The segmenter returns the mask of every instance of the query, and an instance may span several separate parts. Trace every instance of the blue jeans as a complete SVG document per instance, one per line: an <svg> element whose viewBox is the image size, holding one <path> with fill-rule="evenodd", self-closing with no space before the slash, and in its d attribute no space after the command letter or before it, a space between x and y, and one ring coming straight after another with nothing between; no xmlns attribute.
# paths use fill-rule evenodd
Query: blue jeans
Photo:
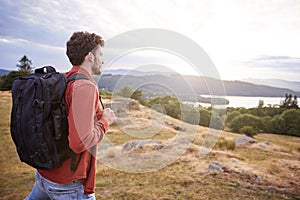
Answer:
<svg viewBox="0 0 300 200"><path fill-rule="evenodd" d="M84 200L82 199L89 200L95 200L95 194L84 195L84 190L81 179L67 184L61 184L55 183L43 177L36 171L35 174L35 179L36 181L34 186L30 194L25 200Z"/></svg>

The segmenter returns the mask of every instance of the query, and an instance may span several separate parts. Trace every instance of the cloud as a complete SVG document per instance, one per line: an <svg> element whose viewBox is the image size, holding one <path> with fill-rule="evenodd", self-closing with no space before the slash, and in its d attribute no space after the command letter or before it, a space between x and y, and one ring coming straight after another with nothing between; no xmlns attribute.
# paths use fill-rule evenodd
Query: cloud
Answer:
<svg viewBox="0 0 300 200"><path fill-rule="evenodd" d="M289 71L299 73L300 71L300 57L280 56L261 56L256 58L246 63L248 65L255 68L267 68L275 70L284 71Z"/></svg>
<svg viewBox="0 0 300 200"><path fill-rule="evenodd" d="M24 39L18 38L12 38L9 37L5 38L0 38L0 48L5 50L1 51L0 58L1 64L0 68L4 68L12 70L16 70L16 65L21 57L25 55L32 61L33 67L37 67L47 65L51 65L55 66L58 70L63 71L67 71L70 65L65 54L65 48L57 46L54 46L43 44L32 42Z"/></svg>
<svg viewBox="0 0 300 200"><path fill-rule="evenodd" d="M0 67L13 67L21 54L30 53L34 63L48 62L52 59L57 65L62 66L68 65L63 50L66 42L74 31L85 30L98 33L106 40L124 32L142 28L157 28L168 29L182 34L198 43L207 53L220 70L221 76L230 79L237 79L241 76L257 76L257 74L251 74L249 68L269 69L272 75L272 69L280 70L289 69L297 70L300 47L300 0L274 0L270 1L236 0L219 1L215 0L193 0L186 2L167 0L163 1L135 0L129 0L125 1L119 0L112 1L108 0L71 0L41 0L37 1L31 0L17 2L9 0L0 0L0 51L5 53L1 54ZM259 55L284 55L289 58L274 58ZM146 59L139 56L140 60Z"/></svg>

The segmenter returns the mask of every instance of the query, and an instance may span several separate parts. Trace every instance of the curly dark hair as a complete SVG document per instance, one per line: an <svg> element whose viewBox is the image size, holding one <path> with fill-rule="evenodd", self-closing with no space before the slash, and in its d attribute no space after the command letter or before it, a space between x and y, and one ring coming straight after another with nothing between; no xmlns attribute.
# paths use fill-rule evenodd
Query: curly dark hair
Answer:
<svg viewBox="0 0 300 200"><path fill-rule="evenodd" d="M67 43L66 44L67 48L66 53L69 59L69 60L73 66L77 65L81 65L84 60L85 56L90 52L96 47L99 45L103 47L104 45L104 41L101 36L94 34L96 33L82 32L74 32Z"/></svg>

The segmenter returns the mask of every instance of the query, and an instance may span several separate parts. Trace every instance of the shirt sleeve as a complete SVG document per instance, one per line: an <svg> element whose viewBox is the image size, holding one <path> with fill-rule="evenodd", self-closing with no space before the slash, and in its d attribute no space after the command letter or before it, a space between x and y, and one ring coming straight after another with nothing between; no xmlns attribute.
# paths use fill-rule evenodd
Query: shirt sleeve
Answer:
<svg viewBox="0 0 300 200"><path fill-rule="evenodd" d="M93 146L97 145L102 139L104 135L107 130L108 125L107 121L99 117L99 99L97 90L96 86L90 84L86 84L80 85L74 84L71 102L68 115L69 129L69 137L68 135L70 149L71 148L75 153L79 153L88 149Z"/></svg>

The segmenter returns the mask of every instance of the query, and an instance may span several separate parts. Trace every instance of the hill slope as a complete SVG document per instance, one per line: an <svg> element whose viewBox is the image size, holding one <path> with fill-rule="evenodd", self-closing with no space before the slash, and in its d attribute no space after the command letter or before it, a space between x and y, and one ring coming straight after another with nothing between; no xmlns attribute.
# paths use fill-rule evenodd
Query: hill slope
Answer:
<svg viewBox="0 0 300 200"><path fill-rule="evenodd" d="M228 132L222 132L214 149L204 157L198 156L202 145L208 133L207 128L185 124L175 119L157 114L141 105L138 109L131 109L127 115L120 115L118 119L118 126L112 126L99 147L98 155L101 159L98 164L96 190L96 198L101 199L206 199L296 199L300 199L300 177L300 138L268 134L261 134L256 137L257 143L237 145L233 150L227 150L225 143L232 143L233 139L241 136ZM20 162L9 133L11 100L9 92L0 92L0 132L0 189L1 199L23 199L29 194L34 183L33 174L35 170ZM193 141L186 149L183 154L163 168L146 173L131 173L111 167L104 162L112 160L118 161L122 159L133 166L144 164L136 160L136 155L142 155L146 158L148 157L146 153L150 153L160 148L165 149L176 150L189 139ZM127 144L137 140L141 141L147 140L160 142L161 146L156 146L155 142L133 147L126 152L122 151ZM174 140L174 136L179 134L178 128L183 127L177 145L167 145ZM104 103L109 104L110 99L104 99ZM159 126L159 122L163 122L163 126ZM153 130L155 134L147 134ZM194 137L190 137L192 133L195 133ZM114 145L109 145L109 141Z"/></svg>
<svg viewBox="0 0 300 200"><path fill-rule="evenodd" d="M158 95L163 94L175 94L184 95L188 97L192 94L205 95L210 95L212 94L217 95L240 96L250 96L273 97L282 97L287 93L299 96L300 92L296 92L289 89L272 87L263 85L256 85L251 83L239 81L223 81L211 78L205 77L207 78L202 77L192 76L185 75L185 76L173 75L169 76L161 75L134 76L130 75L103 75L98 83L100 88L110 92L119 90L124 87L129 85L135 88L142 90L145 95L149 97L154 94Z"/></svg>
<svg viewBox="0 0 300 200"><path fill-rule="evenodd" d="M2 76L7 74L11 71L8 70L0 69L0 76Z"/></svg>
<svg viewBox="0 0 300 200"><path fill-rule="evenodd" d="M269 86L283 88L290 88L292 90L300 92L300 82L294 81L289 81L278 79L246 79L243 81L249 82L255 84L267 85Z"/></svg>

